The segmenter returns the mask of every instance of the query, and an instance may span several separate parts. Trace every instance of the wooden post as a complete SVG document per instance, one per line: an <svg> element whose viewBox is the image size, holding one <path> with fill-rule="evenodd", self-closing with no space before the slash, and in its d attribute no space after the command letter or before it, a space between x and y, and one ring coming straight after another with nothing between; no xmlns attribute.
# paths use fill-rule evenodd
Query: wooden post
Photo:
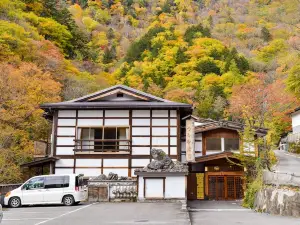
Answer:
<svg viewBox="0 0 300 225"><path fill-rule="evenodd" d="M187 120L186 121L186 161L189 162L194 162L195 160L195 132L194 121L193 119L189 119Z"/></svg>

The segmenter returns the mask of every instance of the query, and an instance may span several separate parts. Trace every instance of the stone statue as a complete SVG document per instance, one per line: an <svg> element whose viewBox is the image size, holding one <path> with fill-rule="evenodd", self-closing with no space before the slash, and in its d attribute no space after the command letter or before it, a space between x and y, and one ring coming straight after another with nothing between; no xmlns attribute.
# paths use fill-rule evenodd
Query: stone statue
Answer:
<svg viewBox="0 0 300 225"><path fill-rule="evenodd" d="M151 151L151 155L154 160L150 162L147 166L142 169L137 169L134 171L139 172L156 172L154 171L161 172L188 172L188 167L180 162L176 161L174 161L168 156L166 154L163 150L153 148Z"/></svg>

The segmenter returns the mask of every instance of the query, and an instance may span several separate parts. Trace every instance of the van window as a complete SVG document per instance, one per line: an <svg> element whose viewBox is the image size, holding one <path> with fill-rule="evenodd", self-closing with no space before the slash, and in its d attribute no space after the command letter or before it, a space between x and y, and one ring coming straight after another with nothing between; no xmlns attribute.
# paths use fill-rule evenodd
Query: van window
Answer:
<svg viewBox="0 0 300 225"><path fill-rule="evenodd" d="M76 176L75 186L77 187L85 185L83 183L83 177L81 176Z"/></svg>
<svg viewBox="0 0 300 225"><path fill-rule="evenodd" d="M69 187L69 176L49 176L51 177L46 177L45 180L45 188L58 188Z"/></svg>
<svg viewBox="0 0 300 225"><path fill-rule="evenodd" d="M28 190L39 189L43 189L44 187L44 177L37 177L30 179L23 187L23 188Z"/></svg>

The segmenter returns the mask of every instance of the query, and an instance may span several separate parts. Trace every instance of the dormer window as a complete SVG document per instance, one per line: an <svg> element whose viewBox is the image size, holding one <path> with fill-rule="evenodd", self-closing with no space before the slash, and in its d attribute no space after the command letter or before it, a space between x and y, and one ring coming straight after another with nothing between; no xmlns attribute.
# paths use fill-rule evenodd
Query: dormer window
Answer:
<svg viewBox="0 0 300 225"><path fill-rule="evenodd" d="M118 98L122 98L123 97L123 93L117 93L117 96Z"/></svg>

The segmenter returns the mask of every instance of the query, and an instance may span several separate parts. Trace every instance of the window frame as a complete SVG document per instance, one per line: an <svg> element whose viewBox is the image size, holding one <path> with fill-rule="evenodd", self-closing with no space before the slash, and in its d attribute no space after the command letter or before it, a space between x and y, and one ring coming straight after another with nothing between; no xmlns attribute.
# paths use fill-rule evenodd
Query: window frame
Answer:
<svg viewBox="0 0 300 225"><path fill-rule="evenodd" d="M224 150L225 152L236 151L240 150L240 138L236 138L238 137L234 138L224 138ZM238 149L226 149L226 140L230 140L228 139L233 140L238 140Z"/></svg>
<svg viewBox="0 0 300 225"><path fill-rule="evenodd" d="M92 139L88 139L86 140L82 139L82 132L83 131L79 132L79 129L89 129L89 138L91 138L91 134L90 130L93 129L102 129L102 139L100 140L110 140L108 139L104 139L105 132L105 128L115 128L116 136L117 138L118 132L118 128L123 128L128 129L128 135L127 139L120 139L116 138L111 140L118 140L131 141L130 136L131 138L131 135L130 130L131 132L130 126L107 126L103 125L105 126L77 126L76 129L76 140L80 140L87 141L95 140L94 138ZM109 151L115 149L105 149L105 147L103 147L98 150L101 150L101 149L105 152L110 152L117 153L120 151ZM88 146L90 147L94 147L88 150L94 151L97 150L95 147L96 146ZM80 144L76 144L76 148L79 146L82 150L82 145ZM81 137L78 137L78 135L80 132Z"/></svg>
<svg viewBox="0 0 300 225"><path fill-rule="evenodd" d="M206 151L210 152L214 151L218 151L222 152L222 137L207 137L205 138L206 144L205 142L206 146ZM215 150L211 149L208 149L208 140L210 139L219 139L220 143L219 142L220 146L220 149Z"/></svg>

